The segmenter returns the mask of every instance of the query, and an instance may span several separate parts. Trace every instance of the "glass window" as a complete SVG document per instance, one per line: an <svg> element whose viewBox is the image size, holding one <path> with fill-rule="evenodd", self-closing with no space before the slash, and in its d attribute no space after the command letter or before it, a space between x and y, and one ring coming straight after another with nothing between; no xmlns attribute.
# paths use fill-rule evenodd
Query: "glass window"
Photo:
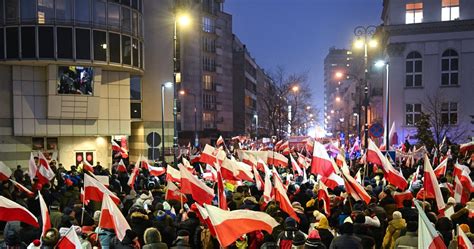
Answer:
<svg viewBox="0 0 474 249"><path fill-rule="evenodd" d="M42 58L54 58L54 40L53 27L38 27L38 33L39 47L38 45L39 51L39 57Z"/></svg>
<svg viewBox="0 0 474 249"><path fill-rule="evenodd" d="M460 13L459 0L442 0L442 21L450 21L459 19L460 15Z"/></svg>
<svg viewBox="0 0 474 249"><path fill-rule="evenodd" d="M104 0L94 0L94 17L93 19L95 24L105 25L106 23L106 4Z"/></svg>
<svg viewBox="0 0 474 249"><path fill-rule="evenodd" d="M38 0L38 24L51 23L54 19L54 0Z"/></svg>
<svg viewBox="0 0 474 249"><path fill-rule="evenodd" d="M73 15L72 0L56 0L56 21L68 23L72 21Z"/></svg>
<svg viewBox="0 0 474 249"><path fill-rule="evenodd" d="M110 62L118 63L121 63L120 52L121 51L120 44L120 34L113 33L109 33L109 42L110 50L109 48L110 54L109 56Z"/></svg>
<svg viewBox="0 0 474 249"><path fill-rule="evenodd" d="M139 102L135 102L137 103L132 102L131 104L130 102L131 108L130 107L131 113L131 118L134 119L141 119L141 103Z"/></svg>
<svg viewBox="0 0 474 249"><path fill-rule="evenodd" d="M108 6L108 23L109 27L111 27L117 30L121 29L120 28L120 5L111 3L109 3Z"/></svg>
<svg viewBox="0 0 474 249"><path fill-rule="evenodd" d="M21 50L22 56L22 58L36 58L36 45L35 47L36 41L35 36L36 32L34 27L22 27L21 30L21 42L22 40L21 46L22 52Z"/></svg>
<svg viewBox="0 0 474 249"><path fill-rule="evenodd" d="M133 100L141 100L141 77L139 76L131 76L130 79L130 99Z"/></svg>
<svg viewBox="0 0 474 249"><path fill-rule="evenodd" d="M5 58L4 49L4 29L2 28L0 28L0 59L4 59Z"/></svg>
<svg viewBox="0 0 474 249"><path fill-rule="evenodd" d="M93 95L93 68L89 67L75 66L58 66L58 79L57 92L60 94L74 94L89 95Z"/></svg>
<svg viewBox="0 0 474 249"><path fill-rule="evenodd" d="M138 43L140 44L140 59L139 57L140 63L140 68L142 68L143 70L144 66L144 49L143 44L142 42Z"/></svg>
<svg viewBox="0 0 474 249"><path fill-rule="evenodd" d="M36 18L36 0L21 0L20 4L21 10L21 18L22 22L34 22Z"/></svg>
<svg viewBox="0 0 474 249"><path fill-rule="evenodd" d="M57 30L57 52L58 58L73 58L72 53L72 29L70 28L66 28L58 27Z"/></svg>
<svg viewBox="0 0 474 249"><path fill-rule="evenodd" d="M91 59L90 52L90 30L88 29L76 29L76 59L81 60L89 60Z"/></svg>
<svg viewBox="0 0 474 249"><path fill-rule="evenodd" d="M138 9L138 0L132 0L131 3L132 8L137 9Z"/></svg>
<svg viewBox="0 0 474 249"><path fill-rule="evenodd" d="M412 52L410 53L409 53L406 59L406 87L417 87L422 86L422 57L420 53L416 52Z"/></svg>
<svg viewBox="0 0 474 249"><path fill-rule="evenodd" d="M18 22L19 14L19 1L17 0L5 0L5 12L6 22L9 23L16 23Z"/></svg>
<svg viewBox="0 0 474 249"><path fill-rule="evenodd" d="M128 6L130 6L130 0L122 0L122 4Z"/></svg>
<svg viewBox="0 0 474 249"><path fill-rule="evenodd" d="M203 75L203 88L206 90L213 90L213 85L212 76L210 75L205 75L207 74Z"/></svg>
<svg viewBox="0 0 474 249"><path fill-rule="evenodd" d="M106 61L107 52L107 48L106 33L101 31L98 31L94 30L93 32L94 48L94 60L102 61Z"/></svg>
<svg viewBox="0 0 474 249"><path fill-rule="evenodd" d="M138 15L138 35L139 37L143 37L143 28L142 19L142 15Z"/></svg>
<svg viewBox="0 0 474 249"><path fill-rule="evenodd" d="M210 57L204 56L203 59L203 70L206 71L210 72L214 72L216 69L215 59Z"/></svg>
<svg viewBox="0 0 474 249"><path fill-rule="evenodd" d="M442 54L442 61L441 84L444 85L458 85L458 78L459 74L458 70L459 66L459 59L458 54L455 50L449 49Z"/></svg>
<svg viewBox="0 0 474 249"><path fill-rule="evenodd" d="M131 65L131 41L130 37L126 36L122 36L122 63L124 64Z"/></svg>
<svg viewBox="0 0 474 249"><path fill-rule="evenodd" d="M78 1L75 1L75 18L76 22L83 23L89 23L90 21L90 0L82 0Z"/></svg>
<svg viewBox="0 0 474 249"><path fill-rule="evenodd" d="M130 8L124 7L122 7L122 11L121 22L122 30L125 31L130 32L131 30L131 21L130 12Z"/></svg>
<svg viewBox="0 0 474 249"><path fill-rule="evenodd" d="M458 107L457 102L448 102L446 103L442 103L441 106L441 120L443 124L448 125L455 125L457 124L458 114Z"/></svg>
<svg viewBox="0 0 474 249"><path fill-rule="evenodd" d="M406 125L412 126L416 124L421 118L421 111L422 109L421 104L406 104L406 112L405 110L406 116Z"/></svg>
<svg viewBox="0 0 474 249"><path fill-rule="evenodd" d="M214 23L214 19L213 19L210 17L203 17L202 20L202 28L204 32L206 32L210 33L214 32L215 25Z"/></svg>
<svg viewBox="0 0 474 249"><path fill-rule="evenodd" d="M18 28L14 27L12 28L6 28L6 44L7 58L19 58L19 45Z"/></svg>
<svg viewBox="0 0 474 249"><path fill-rule="evenodd" d="M133 61L132 65L135 67L138 67L139 65L139 54L138 52L139 50L138 45L139 47L138 40L134 39L133 39L132 44L132 49Z"/></svg>
<svg viewBox="0 0 474 249"><path fill-rule="evenodd" d="M406 4L406 24L408 24L421 23L423 20L423 3L408 3L410 4Z"/></svg>
<svg viewBox="0 0 474 249"><path fill-rule="evenodd" d="M132 11L132 27L133 31L132 29L133 35L135 35L136 36L138 32L138 13L136 11Z"/></svg>
<svg viewBox="0 0 474 249"><path fill-rule="evenodd" d="M0 24L3 24L4 22L4 7L3 3L4 5L4 0L0 0Z"/></svg>

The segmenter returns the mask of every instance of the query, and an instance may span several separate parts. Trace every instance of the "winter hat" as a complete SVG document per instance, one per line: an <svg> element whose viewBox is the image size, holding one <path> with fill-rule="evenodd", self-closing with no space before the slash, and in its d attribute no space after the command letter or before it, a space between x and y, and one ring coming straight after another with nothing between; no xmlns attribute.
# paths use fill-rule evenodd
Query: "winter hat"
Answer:
<svg viewBox="0 0 474 249"><path fill-rule="evenodd" d="M171 207L169 203L165 201L164 203L163 201L163 209L164 211L168 211L171 210Z"/></svg>
<svg viewBox="0 0 474 249"><path fill-rule="evenodd" d="M96 222L98 222L100 218L101 214L101 211L95 211L93 216L93 220Z"/></svg>
<svg viewBox="0 0 474 249"><path fill-rule="evenodd" d="M177 234L178 237L184 237L189 236L189 232L186 230L182 229L178 231Z"/></svg>
<svg viewBox="0 0 474 249"><path fill-rule="evenodd" d="M466 224L463 224L459 225L459 226L464 233L470 233L470 227Z"/></svg>
<svg viewBox="0 0 474 249"><path fill-rule="evenodd" d="M304 213L304 209L299 202L294 202L293 201L292 206L297 213Z"/></svg>
<svg viewBox="0 0 474 249"><path fill-rule="evenodd" d="M309 234L307 238L308 239L321 239L320 236L319 231L317 230L312 230Z"/></svg>
<svg viewBox="0 0 474 249"><path fill-rule="evenodd" d="M287 228L292 227L292 228L296 227L297 224L296 223L295 219L294 219L291 217L287 217L285 220L285 227Z"/></svg>
<svg viewBox="0 0 474 249"><path fill-rule="evenodd" d="M319 222L316 226L317 229L329 229L329 225L328 220L326 217L322 217L319 221Z"/></svg>
<svg viewBox="0 0 474 249"><path fill-rule="evenodd" d="M453 197L449 197L447 201L447 204L454 204L452 205L456 204L456 202L454 198Z"/></svg>
<svg viewBox="0 0 474 249"><path fill-rule="evenodd" d="M54 228L50 229L48 229L45 234L42 238L43 242L43 245L50 246L55 246L58 241L60 237L59 234L58 230Z"/></svg>
<svg viewBox="0 0 474 249"><path fill-rule="evenodd" d="M395 211L394 213L393 211L392 218L395 219L402 219L402 215L401 212L397 211Z"/></svg>
<svg viewBox="0 0 474 249"><path fill-rule="evenodd" d="M41 242L39 242L41 241L37 239L35 240L31 243L28 245L27 249L40 249Z"/></svg>
<svg viewBox="0 0 474 249"><path fill-rule="evenodd" d="M313 215L317 221L321 219L323 217L325 217L324 214L321 213L317 210L313 212Z"/></svg>

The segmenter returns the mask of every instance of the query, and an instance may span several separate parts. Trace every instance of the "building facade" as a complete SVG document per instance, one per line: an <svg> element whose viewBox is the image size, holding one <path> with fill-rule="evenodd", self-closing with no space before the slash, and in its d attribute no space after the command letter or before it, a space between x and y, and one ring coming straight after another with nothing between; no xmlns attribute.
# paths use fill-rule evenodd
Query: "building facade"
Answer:
<svg viewBox="0 0 474 249"><path fill-rule="evenodd" d="M414 141L416 132L415 123L420 119L422 112L439 119L433 132L438 143L442 139L445 132L452 140L463 142L473 137L474 105L473 99L474 89L472 85L473 71L471 67L474 56L474 33L472 29L474 22L474 2L469 0L399 1L385 0L382 16L387 58L390 64L389 78L390 120L401 120L395 125L400 143L407 139Z"/></svg>

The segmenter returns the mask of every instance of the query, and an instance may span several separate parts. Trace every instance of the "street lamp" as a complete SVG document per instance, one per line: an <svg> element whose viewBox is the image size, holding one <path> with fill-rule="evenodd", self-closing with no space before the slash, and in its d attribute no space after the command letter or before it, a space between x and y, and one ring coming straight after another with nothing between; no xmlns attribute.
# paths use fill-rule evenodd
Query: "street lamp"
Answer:
<svg viewBox="0 0 474 249"><path fill-rule="evenodd" d="M364 49L364 67L365 71L364 78L365 83L364 90L365 99L364 108L365 113L364 136L365 134L364 145L365 149L367 150L368 146L369 131L368 116L369 98L368 94L369 90L368 83L368 47L373 48L377 47L378 42L372 38L375 33L376 27L371 25L369 26L359 26L354 29L354 33L357 38L354 43L354 47L358 49Z"/></svg>
<svg viewBox="0 0 474 249"><path fill-rule="evenodd" d="M389 151L390 147L389 128L390 125L389 108L389 63L385 61L381 60L380 60L375 63L375 66L380 68L385 66L386 73L385 84L385 108L386 116L385 135L385 139L386 151Z"/></svg>
<svg viewBox="0 0 474 249"><path fill-rule="evenodd" d="M190 92L187 92L183 90L180 90L180 95L185 96L185 95L189 95L193 96L194 106L194 126L195 142L194 140L195 147L198 147L199 139L198 141L197 124L197 112L196 99L196 95Z"/></svg>
<svg viewBox="0 0 474 249"><path fill-rule="evenodd" d="M174 84L171 82L166 82L161 84L161 101L162 99L161 108L161 115L162 141L162 164L165 165L165 142L164 123L164 107L165 103L164 99L165 95L164 94L165 88L169 88L173 87Z"/></svg>

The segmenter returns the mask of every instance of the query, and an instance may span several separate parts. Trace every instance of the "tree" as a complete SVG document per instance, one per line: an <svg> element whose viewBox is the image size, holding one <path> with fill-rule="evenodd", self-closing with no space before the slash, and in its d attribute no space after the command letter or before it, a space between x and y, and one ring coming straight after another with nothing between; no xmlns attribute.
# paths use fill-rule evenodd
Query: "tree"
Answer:
<svg viewBox="0 0 474 249"><path fill-rule="evenodd" d="M415 126L417 130L416 138L418 141L417 147L420 147L424 145L429 149L433 148L435 145L435 143L431 129L430 117L428 114L422 113L421 114L420 121L416 122Z"/></svg>

